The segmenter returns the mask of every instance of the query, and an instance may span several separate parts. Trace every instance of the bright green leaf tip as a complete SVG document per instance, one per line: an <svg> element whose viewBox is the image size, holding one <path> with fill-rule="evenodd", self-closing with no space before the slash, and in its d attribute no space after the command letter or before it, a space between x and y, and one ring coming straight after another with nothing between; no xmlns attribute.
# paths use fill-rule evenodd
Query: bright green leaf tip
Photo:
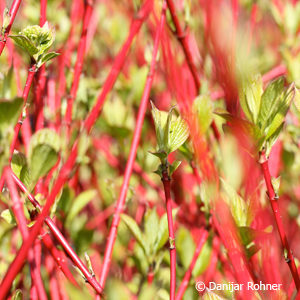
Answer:
<svg viewBox="0 0 300 300"><path fill-rule="evenodd" d="M155 125L156 134L157 138L158 149L154 154L160 157L162 153L166 153L167 155L177 150L187 139L189 135L188 127L185 121L179 116L176 119L173 114L174 107L172 107L168 113L163 111L158 110L151 101L152 109L152 114Z"/></svg>
<svg viewBox="0 0 300 300"><path fill-rule="evenodd" d="M10 35L9 37L13 39L18 46L25 50L36 63L37 68L38 68L45 63L50 60L59 55L59 54L54 52L46 53L50 48L54 42L55 38L54 30L49 26L47 21L42 28L38 25L29 26L21 31L16 35Z"/></svg>

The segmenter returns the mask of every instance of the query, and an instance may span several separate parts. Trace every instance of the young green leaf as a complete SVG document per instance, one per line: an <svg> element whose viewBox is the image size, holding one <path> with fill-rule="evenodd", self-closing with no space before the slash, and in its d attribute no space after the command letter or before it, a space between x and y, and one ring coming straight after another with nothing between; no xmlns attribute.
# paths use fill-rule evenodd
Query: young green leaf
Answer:
<svg viewBox="0 0 300 300"><path fill-rule="evenodd" d="M157 235L159 227L159 219L155 209L151 209L153 210L148 210L146 214L145 215L145 239L147 243L147 247L146 249L148 250L147 254L154 254L153 251L155 244L155 243L157 239Z"/></svg>
<svg viewBox="0 0 300 300"><path fill-rule="evenodd" d="M155 125L156 134L157 138L158 149L156 153L166 153L167 155L176 150L185 142L188 137L188 128L184 120L179 116L175 120L172 113L173 111L173 107L168 113L161 111L159 111L151 101L152 109L152 114Z"/></svg>
<svg viewBox="0 0 300 300"><path fill-rule="evenodd" d="M0 130L5 130L10 126L14 126L16 123L21 113L23 105L23 99L21 98L16 98L12 101L4 99L0 99Z"/></svg>
<svg viewBox="0 0 300 300"><path fill-rule="evenodd" d="M24 29L17 35L9 35L15 42L18 46L25 50L36 63L37 69L43 64L58 55L57 53L53 52L46 54L46 53L54 42L54 34L53 30L49 26L47 21L42 28L37 25L29 26Z"/></svg>
<svg viewBox="0 0 300 300"><path fill-rule="evenodd" d="M92 190L87 190L81 193L75 198L70 210L67 215L66 222L66 226L69 226L72 222L73 220L78 214L89 202L95 198L97 194L96 190L90 189Z"/></svg>
<svg viewBox="0 0 300 300"><path fill-rule="evenodd" d="M45 63L56 57L60 55L59 53L54 52L50 52L46 54L41 56L41 57L37 64L37 68L38 68Z"/></svg>
<svg viewBox="0 0 300 300"><path fill-rule="evenodd" d="M32 137L30 141L29 150L29 162L31 173L33 183L35 183L38 179L46 174L55 164L58 158L58 154L60 149L60 138L54 130L48 129L42 129L35 133Z"/></svg>
<svg viewBox="0 0 300 300"><path fill-rule="evenodd" d="M292 84L288 90L280 97L279 96L279 101L277 111L273 119L270 124L266 129L265 131L267 132L266 136L266 140L273 135L283 122L287 113L291 103L295 95L295 88L293 84Z"/></svg>
<svg viewBox="0 0 300 300"><path fill-rule="evenodd" d="M136 221L129 216L125 214L122 214L121 217L122 220L126 225L130 231L134 236L139 245L141 246L145 253L147 253L147 248L144 239L143 235Z"/></svg>
<svg viewBox="0 0 300 300"><path fill-rule="evenodd" d="M169 153L173 152L179 148L187 139L189 135L188 128L187 124L185 122L182 118L178 116L176 120L171 122L170 128L169 145Z"/></svg>
<svg viewBox="0 0 300 300"><path fill-rule="evenodd" d="M11 168L14 173L24 184L28 189L30 186L31 180L30 173L25 155L19 152L13 154L11 164Z"/></svg>
<svg viewBox="0 0 300 300"><path fill-rule="evenodd" d="M242 108L245 114L248 119L249 120L255 124L256 124L260 107L261 101L261 97L263 93L263 85L262 80L260 75L258 75L253 78L242 83L242 88L239 94L240 102Z"/></svg>
<svg viewBox="0 0 300 300"><path fill-rule="evenodd" d="M208 130L213 119L213 110L210 98L207 96L201 95L203 96L199 96L194 100L193 104L193 108L196 114L197 114L198 120L199 128L202 133L204 133Z"/></svg>
<svg viewBox="0 0 300 300"><path fill-rule="evenodd" d="M11 210L10 209L6 209L1 212L1 216L7 223L12 225L16 225L16 221L14 216Z"/></svg>
<svg viewBox="0 0 300 300"><path fill-rule="evenodd" d="M275 113L276 115L277 105L278 101L281 96L284 86L284 79L285 78L281 77L280 78L272 82L268 85L261 98L261 103L259 112L257 120L259 127L263 130L264 130L271 118L272 120Z"/></svg>
<svg viewBox="0 0 300 300"><path fill-rule="evenodd" d="M8 37L12 38L17 45L24 50L32 57L40 51L38 49L31 40L27 37L24 35L20 34L18 35L11 35Z"/></svg>
<svg viewBox="0 0 300 300"><path fill-rule="evenodd" d="M225 199L229 206L233 217L235 221L238 226L246 226L247 224L248 211L248 207L246 203L238 194L224 179L220 178L220 179L222 183L223 190L224 190L226 195Z"/></svg>
<svg viewBox="0 0 300 300"><path fill-rule="evenodd" d="M157 239L154 248L154 252L156 252L162 248L168 240L168 227L167 214L165 213L161 218L159 224L159 229L157 235ZM174 221L178 211L178 208L176 208L172 210L172 217Z"/></svg>

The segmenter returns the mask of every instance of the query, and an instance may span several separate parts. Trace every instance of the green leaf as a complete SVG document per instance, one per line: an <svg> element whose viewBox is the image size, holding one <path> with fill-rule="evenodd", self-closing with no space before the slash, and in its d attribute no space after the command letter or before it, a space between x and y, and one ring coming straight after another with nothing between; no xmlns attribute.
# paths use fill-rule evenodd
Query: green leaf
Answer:
<svg viewBox="0 0 300 300"><path fill-rule="evenodd" d="M11 164L11 168L14 173L24 184L28 189L30 187L31 179L30 172L28 167L27 162L25 155L19 152L13 154Z"/></svg>
<svg viewBox="0 0 300 300"><path fill-rule="evenodd" d="M262 79L260 75L258 75L248 80L244 80L246 81L242 83L242 88L239 94L240 102L242 108L245 114L248 119L249 120L255 124L256 124L258 116L259 111L260 109L261 97L263 93L263 86Z"/></svg>
<svg viewBox="0 0 300 300"><path fill-rule="evenodd" d="M195 277L197 277L204 273L210 264L211 257L212 251L212 239L209 237L203 246L201 251L198 257L193 271L192 274Z"/></svg>
<svg viewBox="0 0 300 300"><path fill-rule="evenodd" d="M46 22L43 27L37 25L29 26L24 29L17 35L9 35L15 41L17 45L24 49L31 57L35 59L35 61L39 61L42 55L50 48L54 41L54 34L52 30L49 26L47 22Z"/></svg>
<svg viewBox="0 0 300 300"><path fill-rule="evenodd" d="M155 247L155 243L157 239L157 237L159 226L159 219L155 209L151 209L153 210L148 210L146 214L145 215L145 225L144 223L145 229L145 238L147 246L146 249L148 250L147 253L149 255L154 255L153 250Z"/></svg>
<svg viewBox="0 0 300 300"><path fill-rule="evenodd" d="M26 36L22 35L9 35L9 37L13 39L16 44L24 50L32 57L39 51L38 49Z"/></svg>
<svg viewBox="0 0 300 300"><path fill-rule="evenodd" d="M30 141L29 150L29 162L33 184L41 177L47 174L47 173L55 164L58 158L58 154L60 149L60 138L54 130L48 129L42 129L35 133L32 137Z"/></svg>
<svg viewBox="0 0 300 300"><path fill-rule="evenodd" d="M13 81L14 69L12 64L7 73L4 77L2 89L2 97L7 99L11 98L12 93L13 95L14 89L15 81Z"/></svg>
<svg viewBox="0 0 300 300"><path fill-rule="evenodd" d="M199 127L201 133L205 133L208 130L213 119L213 110L210 98L207 96L201 95L203 96L199 96L194 100L193 104L193 108L196 114L197 114Z"/></svg>
<svg viewBox="0 0 300 300"><path fill-rule="evenodd" d="M156 133L158 148L159 149L158 152L166 152L164 140L165 140L164 136L165 134L165 127L167 122L168 114L168 113L161 111L157 109L152 101L151 100L152 112L152 116L154 121Z"/></svg>
<svg viewBox="0 0 300 300"><path fill-rule="evenodd" d="M169 147L169 153L170 153L178 149L187 139L189 135L188 128L188 127L185 121L179 116L178 116L176 120L171 122L170 128Z"/></svg>
<svg viewBox="0 0 300 300"><path fill-rule="evenodd" d="M188 128L184 120L179 116L174 120L173 115L173 109L172 107L168 113L158 110L151 101L152 109L152 114L155 125L156 134L158 147L158 153L163 153L164 151L167 155L176 150L185 142L188 137Z"/></svg>
<svg viewBox="0 0 300 300"><path fill-rule="evenodd" d="M7 223L12 225L16 225L16 221L14 216L11 210L10 209L6 209L1 212L1 216Z"/></svg>
<svg viewBox="0 0 300 300"><path fill-rule="evenodd" d="M272 136L268 138L268 139L265 143L261 145L261 149L260 149L261 151L264 146L266 150L266 156L268 157L270 154L271 150L277 139L282 130L284 123L282 123L278 129L274 132Z"/></svg>
<svg viewBox="0 0 300 300"><path fill-rule="evenodd" d="M15 126L16 123L21 113L23 105L23 99L21 98L16 98L12 101L4 99L0 99L0 130L7 129L7 127L11 126Z"/></svg>
<svg viewBox="0 0 300 300"><path fill-rule="evenodd" d="M261 104L259 112L257 121L259 126L262 130L264 130L271 118L272 120L275 113L276 114L277 109L277 105L278 99L281 95L283 90L284 84L284 79L285 78L281 77L280 78L270 83L267 87L262 96L261 100Z"/></svg>
<svg viewBox="0 0 300 300"><path fill-rule="evenodd" d="M42 55L40 59L38 61L37 66L38 68L45 63L56 57L60 55L59 53L53 52L49 52L49 53Z"/></svg>
<svg viewBox="0 0 300 300"><path fill-rule="evenodd" d="M178 256L182 265L184 266L184 270L188 268L193 257L193 253L194 253L196 247L190 232L189 230L183 227L180 227L176 235L176 245Z"/></svg>
<svg viewBox="0 0 300 300"><path fill-rule="evenodd" d="M248 213L248 207L246 203L238 194L224 179L220 178L222 185L224 191L227 196L225 199L230 208L233 217L235 221L238 226L243 226L247 225Z"/></svg>
<svg viewBox="0 0 300 300"><path fill-rule="evenodd" d="M22 290L18 289L14 292L14 293L12 297L12 300L22 300L23 298Z"/></svg>
<svg viewBox="0 0 300 300"><path fill-rule="evenodd" d="M144 238L141 231L140 230L138 225L134 219L129 216L125 214L122 214L121 217L122 220L126 225L130 231L134 236L139 245L141 246L145 253L147 253L147 251L145 243Z"/></svg>
<svg viewBox="0 0 300 300"><path fill-rule="evenodd" d="M296 90L293 84L292 84L288 90L279 98L278 108L276 113L273 119L270 124L266 129L267 133L266 138L266 140L274 134L284 121L285 117L287 113L291 103L295 95L295 90Z"/></svg>
<svg viewBox="0 0 300 300"><path fill-rule="evenodd" d="M70 226L73 220L86 205L97 196L97 191L92 189L91 190L87 190L81 193L75 198L70 210L68 213L66 220L66 226Z"/></svg>
<svg viewBox="0 0 300 300"><path fill-rule="evenodd" d="M294 101L293 101L296 108L299 113L300 111L300 94L299 89L295 88L295 94Z"/></svg>

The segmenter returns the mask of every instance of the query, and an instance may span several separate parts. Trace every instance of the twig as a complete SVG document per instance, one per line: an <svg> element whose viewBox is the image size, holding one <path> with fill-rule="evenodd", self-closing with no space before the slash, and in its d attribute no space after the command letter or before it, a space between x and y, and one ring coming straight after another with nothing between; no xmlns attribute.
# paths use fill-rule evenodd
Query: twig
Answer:
<svg viewBox="0 0 300 300"><path fill-rule="evenodd" d="M289 267L294 280L298 292L300 289L300 281L299 276L292 252L289 244L287 238L284 228L281 216L279 210L278 202L279 198L278 194L275 191L271 179L269 168L268 159L266 156L264 150L260 154L259 162L261 165L268 193L268 195L273 212L275 219L280 238L283 247L285 259Z"/></svg>
<svg viewBox="0 0 300 300"><path fill-rule="evenodd" d="M208 236L208 232L204 229L199 233L200 237L191 262L189 267L185 274L183 279L181 283L176 296L176 300L181 300L187 287L188 287L189 282L194 268L200 253L206 241Z"/></svg>
<svg viewBox="0 0 300 300"><path fill-rule="evenodd" d="M45 222L51 231L54 236L61 245L65 251L69 256L73 262L76 267L78 267L83 274L87 282L94 288L97 293L101 293L103 291L94 277L89 271L88 269L83 263L69 244L50 217L46 217ZM28 198L35 207L41 212L42 208L38 202L34 197L27 189L23 183L19 179L16 175L12 173L12 176L15 181L22 191L26 194Z"/></svg>
<svg viewBox="0 0 300 300"><path fill-rule="evenodd" d="M164 169L162 173L162 178L161 178L163 183L165 194L166 203L167 217L168 223L169 237L169 241L170 247L169 245L170 253L170 300L174 300L175 298L176 282L176 256L175 237L173 224L172 209L171 188L170 184L171 178L169 177L168 170Z"/></svg>
<svg viewBox="0 0 300 300"><path fill-rule="evenodd" d="M10 20L8 25L5 29L3 36L0 37L0 57L2 53L6 43L9 32L12 26L17 13L20 5L21 4L21 0L14 0L9 11Z"/></svg>

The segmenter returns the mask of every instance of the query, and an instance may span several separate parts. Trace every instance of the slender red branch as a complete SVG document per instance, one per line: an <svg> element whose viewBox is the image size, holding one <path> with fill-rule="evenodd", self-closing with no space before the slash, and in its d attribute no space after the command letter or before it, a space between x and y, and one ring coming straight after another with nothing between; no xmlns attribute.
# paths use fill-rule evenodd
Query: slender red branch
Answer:
<svg viewBox="0 0 300 300"><path fill-rule="evenodd" d="M114 60L114 63L110 72L103 86L100 94L97 99L96 105L94 106L86 120L84 125L87 131L89 131L97 119L99 115L107 95L112 88L123 65L125 61L127 53L134 38L139 31L143 23L148 16L152 8L153 0L147 0L141 8L140 10L133 20L130 29L127 39L122 48Z"/></svg>
<svg viewBox="0 0 300 300"><path fill-rule="evenodd" d="M129 182L132 172L137 150L138 144L139 144L142 127L150 93L153 81L155 69L157 53L162 32L164 27L166 10L166 1L163 1L163 5L160 22L158 29L156 33L151 63L144 89L138 113L137 117L136 126L134 132L133 138L128 159L125 170L124 177L122 185L120 194L116 204L115 215L114 213L113 219L108 238L104 255L103 264L100 279L100 283L104 288L111 261L111 257L117 234L118 227L120 220L120 215L123 211L125 203Z"/></svg>
<svg viewBox="0 0 300 300"><path fill-rule="evenodd" d="M13 205L13 211L17 221L19 229L21 233L23 240L27 239L29 235L29 230L28 232L27 224L23 209L23 205L19 196L14 182L11 175L10 171L7 167L4 171L6 175L6 181L10 192ZM39 268L36 264L35 257L33 249L30 249L28 255L29 262L32 279L32 285L37 291L38 295L41 300L47 300L47 298L40 272Z"/></svg>
<svg viewBox="0 0 300 300"><path fill-rule="evenodd" d="M8 35L12 26L17 13L20 5L21 4L21 0L14 0L9 11L10 21L7 27L5 28L4 35L0 37L0 57L2 53L6 43Z"/></svg>
<svg viewBox="0 0 300 300"><path fill-rule="evenodd" d="M284 251L285 255L285 259L290 269L294 281L298 292L300 289L300 281L298 272L290 246L287 239L281 216L279 210L278 201L279 197L275 191L272 183L269 168L268 159L263 151L260 154L260 162L264 177L266 186L267 187L268 195L273 212L275 219L280 238Z"/></svg>
<svg viewBox="0 0 300 300"><path fill-rule="evenodd" d="M183 279L181 283L176 296L176 300L181 300L188 286L192 273L200 253L208 237L208 233L207 231L203 229L200 233L200 237L196 248L191 262L189 267L185 274Z"/></svg>
<svg viewBox="0 0 300 300"><path fill-rule="evenodd" d="M72 118L72 116L73 104L76 98L78 88L83 65L86 48L86 43L88 27L89 25L92 12L92 6L91 1L87 0L85 0L84 11L84 15L81 35L78 47L78 49L76 61L74 69L74 73L73 80L69 96L68 97L68 101L66 113L66 122L69 128Z"/></svg>
<svg viewBox="0 0 300 300"><path fill-rule="evenodd" d="M76 267L78 267L85 277L86 281L94 288L96 292L101 293L102 289L101 288L96 280L89 271L88 269L77 255L57 227L53 221L50 217L46 217L45 222L58 242L59 242L65 251L69 256L73 262ZM15 181L22 191L26 194L28 198L35 207L41 212L42 208L38 202L34 197L27 189L24 184L20 181L16 175L12 173L12 176Z"/></svg>
<svg viewBox="0 0 300 300"><path fill-rule="evenodd" d="M177 39L178 39L181 45L185 55L187 63L192 74L196 89L199 90L200 86L200 81L197 73L197 69L193 60L193 57L192 52L189 45L188 38L186 32L187 31L182 29L181 25L176 13L176 8L174 4L173 0L167 0L168 7L172 18L173 23L175 27Z"/></svg>
<svg viewBox="0 0 300 300"><path fill-rule="evenodd" d="M34 76L36 72L36 67L37 66L33 65L29 68L27 78L23 92L23 102L24 100L23 109L27 106L26 105L29 93L33 80ZM15 127L14 132L13 138L12 142L10 146L10 153L9 162L11 162L12 157L15 147L19 133L20 129L22 125L23 119L23 110L19 118L18 122Z"/></svg>
<svg viewBox="0 0 300 300"><path fill-rule="evenodd" d="M45 261L46 268L48 273L49 280L49 284L50 296L52 300L60 300L59 289L59 288L55 275L55 269L53 260L51 256L49 255L47 255Z"/></svg>
<svg viewBox="0 0 300 300"><path fill-rule="evenodd" d="M42 241L45 246L48 250L57 264L60 270L64 273L66 277L73 285L78 286L77 282L76 281L68 267L66 263L66 259L64 253L58 250L53 243L52 239L51 238L48 233L44 232L42 232Z"/></svg>
<svg viewBox="0 0 300 300"><path fill-rule="evenodd" d="M168 224L170 249L170 300L175 300L176 280L176 256L175 237L173 224L172 211L172 206L171 191L170 182L171 180L168 174L168 170L164 170L162 174L162 180L164 188L165 193L166 205Z"/></svg>

